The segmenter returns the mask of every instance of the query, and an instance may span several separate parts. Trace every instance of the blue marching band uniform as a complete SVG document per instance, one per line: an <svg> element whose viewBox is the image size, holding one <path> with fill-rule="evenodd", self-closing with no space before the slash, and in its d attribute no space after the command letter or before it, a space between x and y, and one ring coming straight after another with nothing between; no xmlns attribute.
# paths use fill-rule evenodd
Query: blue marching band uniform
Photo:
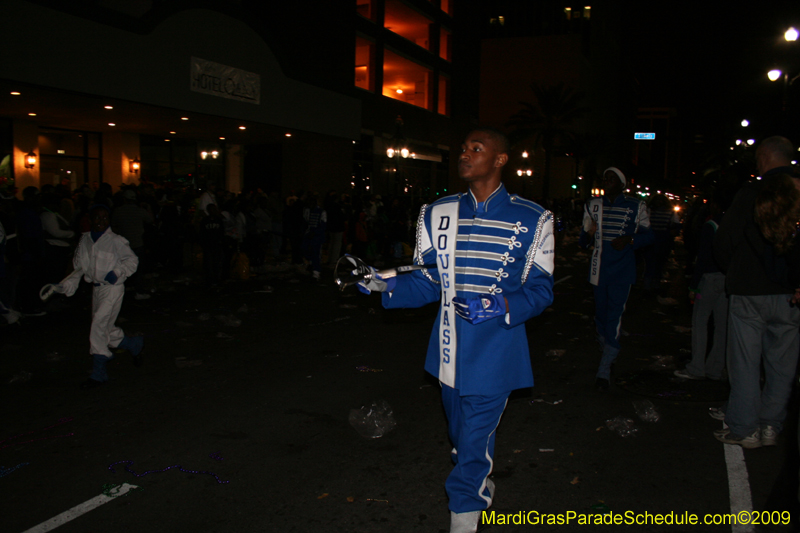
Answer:
<svg viewBox="0 0 800 533"><path fill-rule="evenodd" d="M441 305L430 339L424 370L439 379L453 448L451 456L455 465L446 482L450 510L455 513L470 513L487 509L492 501L494 486L489 478L493 465L495 433L511 390L533 386L530 354L524 325L527 320L538 315L552 303L554 254L553 215L537 204L508 193L502 184L480 205L471 192L446 197L420 209L414 262L432 267L397 277L394 291L382 293L382 302L385 308L419 307L440 300ZM482 294L496 295L506 298L508 313L495 319L473 324L455 314L452 298L474 298Z"/></svg>
<svg viewBox="0 0 800 533"><path fill-rule="evenodd" d="M594 286L596 312L595 318L598 341L602 347L603 353L597 374L597 378L610 379L611 368L620 350L619 340L622 317L631 287L636 281L636 265L635 250L652 244L654 238L645 201L621 194L612 200L604 196L591 198L585 205L582 231L579 242L584 249L594 243L590 266L589 282ZM634 236L631 245L617 251L610 242L621 236ZM598 225L593 240L588 233L593 222Z"/></svg>

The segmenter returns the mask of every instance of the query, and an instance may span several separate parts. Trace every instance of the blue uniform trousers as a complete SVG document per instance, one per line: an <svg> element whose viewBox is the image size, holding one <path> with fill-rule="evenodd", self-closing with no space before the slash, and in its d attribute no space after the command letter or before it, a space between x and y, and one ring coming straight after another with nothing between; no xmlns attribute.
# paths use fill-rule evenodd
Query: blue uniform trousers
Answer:
<svg viewBox="0 0 800 533"><path fill-rule="evenodd" d="M597 374L599 378L610 379L610 367L614 362L620 350L619 340L621 324L621 320L630 291L630 284L625 283L621 284L606 283L601 280L594 289L596 312L595 316L596 328L599 339L604 345L603 354Z"/></svg>
<svg viewBox="0 0 800 533"><path fill-rule="evenodd" d="M460 396L459 391L442 384L442 399L448 422L448 432L454 447L451 456L455 465L447 479L445 486L449 499L449 510L460 513L484 510L491 505L492 500L487 487L487 479L492 471L496 429L499 423L511 391L490 396Z"/></svg>

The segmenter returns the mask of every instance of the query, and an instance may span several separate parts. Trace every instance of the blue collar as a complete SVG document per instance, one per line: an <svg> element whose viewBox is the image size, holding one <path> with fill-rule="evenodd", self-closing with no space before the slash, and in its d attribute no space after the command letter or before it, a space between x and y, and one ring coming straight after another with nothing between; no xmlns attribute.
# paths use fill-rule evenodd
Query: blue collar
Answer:
<svg viewBox="0 0 800 533"><path fill-rule="evenodd" d="M507 197L507 192L502 182L497 189L488 196L484 202L482 202L483 206L482 212L486 212L498 202L500 198ZM479 211L479 205L472 191L468 191L468 195L470 202L470 204L475 211Z"/></svg>

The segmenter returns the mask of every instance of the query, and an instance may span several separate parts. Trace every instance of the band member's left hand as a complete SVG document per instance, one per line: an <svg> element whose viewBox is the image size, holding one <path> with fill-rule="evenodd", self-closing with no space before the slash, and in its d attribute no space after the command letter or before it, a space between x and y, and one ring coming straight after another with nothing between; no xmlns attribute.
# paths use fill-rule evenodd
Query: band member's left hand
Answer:
<svg viewBox="0 0 800 533"><path fill-rule="evenodd" d="M613 248L619 251L623 249L628 245L633 243L633 235L623 235L625 236L620 236L611 241L611 244Z"/></svg>
<svg viewBox="0 0 800 533"><path fill-rule="evenodd" d="M453 301L455 312L460 316L472 324L477 324L506 314L507 310L505 299L503 296L496 294L481 294L479 297L469 298L454 297Z"/></svg>

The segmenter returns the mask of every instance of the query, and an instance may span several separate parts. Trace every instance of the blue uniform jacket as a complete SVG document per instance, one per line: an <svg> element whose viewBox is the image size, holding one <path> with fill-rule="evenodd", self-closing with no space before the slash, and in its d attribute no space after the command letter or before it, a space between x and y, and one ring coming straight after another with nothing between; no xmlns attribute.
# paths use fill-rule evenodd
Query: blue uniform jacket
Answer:
<svg viewBox="0 0 800 533"><path fill-rule="evenodd" d="M647 208L644 201L621 194L612 202L606 196L590 198L585 207L583 225L579 240L580 245L585 248L594 243L597 254L598 239L592 239L587 232L593 221L598 223L598 231L602 230L602 239L599 245L599 265L593 253L590 275L590 282L595 285L611 283L633 285L636 281L636 265L635 250L653 244L654 234L651 228ZM611 243L616 237L635 234L633 246L626 246L621 250L614 249ZM598 221L601 205L602 207L602 223ZM593 281L592 272L596 268L598 272Z"/></svg>
<svg viewBox="0 0 800 533"><path fill-rule="evenodd" d="M416 264L436 265L431 268L398 277L394 292L382 294L384 308L418 307L437 301L442 302L430 340L424 369L447 385L459 390L460 395L490 395L533 386L530 354L524 324L529 319L540 314L553 300L554 239L552 214L535 203L507 193L502 184L484 203L481 212L472 193L449 196L421 209L418 223L415 259ZM483 293L491 293L503 295L508 303L509 314L474 325L459 317L452 310L453 296L471 298ZM437 209L450 209L458 213L457 238L453 248L444 245L441 229L444 225ZM448 281L445 257L455 252L454 284Z"/></svg>

